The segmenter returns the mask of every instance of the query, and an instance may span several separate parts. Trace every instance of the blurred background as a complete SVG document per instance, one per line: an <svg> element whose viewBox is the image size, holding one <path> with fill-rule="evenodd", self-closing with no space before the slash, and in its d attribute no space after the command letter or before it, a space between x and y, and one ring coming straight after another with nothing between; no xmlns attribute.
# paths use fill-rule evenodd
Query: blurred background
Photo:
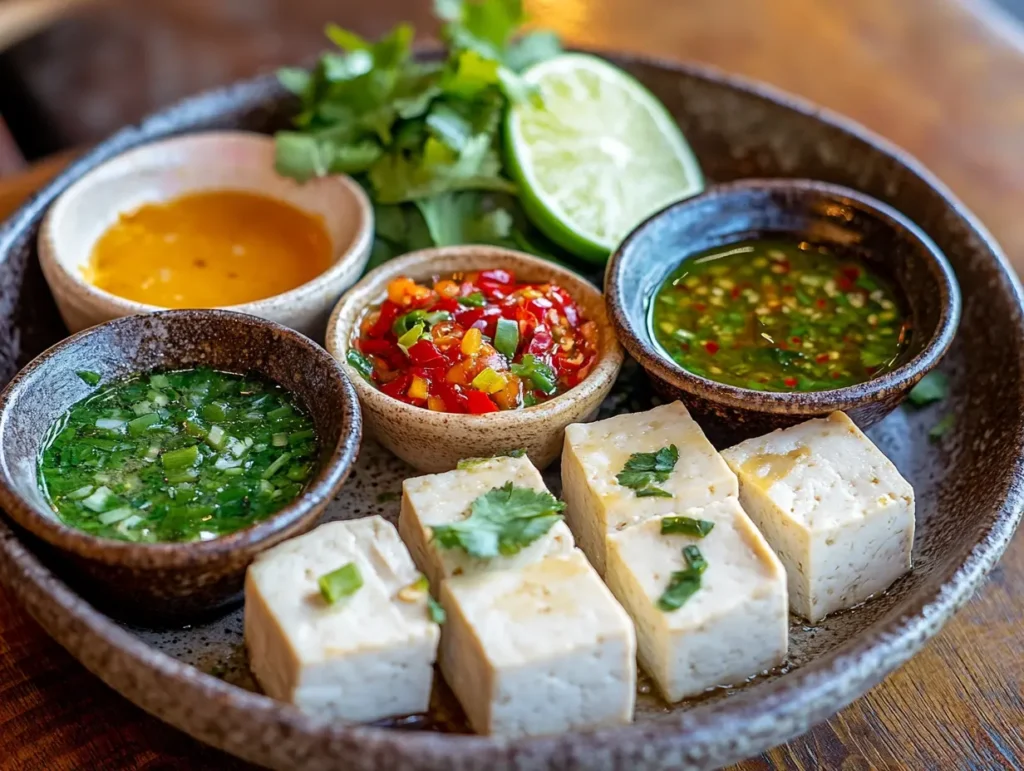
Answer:
<svg viewBox="0 0 1024 771"><path fill-rule="evenodd" d="M0 150L0 174L16 165L12 143L24 159L34 160L68 148L84 147L152 110L197 91L289 63L308 61L324 46L321 31L325 21L335 21L373 37L402 19L412 20L424 41L436 34L430 11L431 0L93 0L0 0L0 114L7 126L6 152ZM832 23L825 33L866 35L876 48L869 72L901 56L897 41L930 34L926 28L883 32L889 13L885 6L904 0L863 0L878 5L877 31L863 25L872 14L857 13L856 28L843 30L846 3L835 0L784 1L792 7L792 29L778 29L778 12L769 20L763 8L776 0L667 0L666 19L635 18L629 3L616 0L527 0L536 21L558 29L570 42L720 63L722 47L737 49L726 58L730 68L771 81L774 77L760 53L772 44L757 33L800 36L799 26L809 18L828 17ZM836 78L814 77L828 67L826 47L810 43L800 66L807 72L807 87L794 90L828 105L822 85ZM687 29L686 6L717 6L722 10L689 15L701 19L702 30ZM1024 0L998 0L997 13L1024 15ZM794 78L787 72L785 87L794 89ZM928 48L928 42L916 41L915 52Z"/></svg>

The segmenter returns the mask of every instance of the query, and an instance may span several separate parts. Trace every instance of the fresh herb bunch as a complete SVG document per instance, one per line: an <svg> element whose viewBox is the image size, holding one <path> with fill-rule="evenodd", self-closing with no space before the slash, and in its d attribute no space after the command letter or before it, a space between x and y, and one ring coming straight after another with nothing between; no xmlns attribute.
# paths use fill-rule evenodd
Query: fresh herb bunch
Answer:
<svg viewBox="0 0 1024 771"><path fill-rule="evenodd" d="M444 59L418 62L412 55L413 28L403 23L375 43L332 24L325 32L339 50L325 53L311 72L287 68L279 72L280 81L302 101L293 129L276 135L276 166L279 173L300 180L336 173L352 174L368 192L375 205L376 238L370 267L403 252L435 245L482 243L513 247L556 259L565 255L528 222L517 202L515 187L505 174L500 149L501 118L510 102L539 98L518 74L526 67L560 53L559 41L552 32L535 31L514 39L525 19L521 0L435 0L435 13L443 22Z"/></svg>

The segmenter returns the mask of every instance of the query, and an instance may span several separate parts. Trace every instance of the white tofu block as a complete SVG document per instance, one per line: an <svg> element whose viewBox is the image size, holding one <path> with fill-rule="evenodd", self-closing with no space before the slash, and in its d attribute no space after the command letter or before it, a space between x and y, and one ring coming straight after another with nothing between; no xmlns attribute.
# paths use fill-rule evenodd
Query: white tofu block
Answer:
<svg viewBox="0 0 1024 771"><path fill-rule="evenodd" d="M569 553L574 547L573 536L565 522L558 522L543 536L514 555L497 557L485 560L472 557L460 549L440 549L432 541L431 526L450 524L468 518L473 500L511 481L516 486L548 492L540 473L527 458L499 457L478 463L469 468L413 478L404 481L399 526L399 531L417 565L428 577L432 587L437 587L443 578L513 568L535 562L547 555Z"/></svg>
<svg viewBox="0 0 1024 771"><path fill-rule="evenodd" d="M389 716L419 713L427 710L439 637L439 626L430 619L426 592L402 591L421 577L393 525L378 516L356 520L330 523L262 553L248 569L245 586L245 636L252 671L265 692L271 697L291 703L318 718L370 721ZM317 579L353 561L364 580L362 588L330 605L321 596Z"/></svg>
<svg viewBox="0 0 1024 771"><path fill-rule="evenodd" d="M788 615L785 570L734 497L681 515L714 522L714 528L703 538L677 534L661 535L661 517L654 518L609 537L606 581L635 623L640 661L669 703L697 695L712 687L735 684L785 661L788 642ZM701 578L701 586L680 608L664 612L656 604L670 583L671 573L688 568L681 549L696 544L708 565Z"/></svg>
<svg viewBox="0 0 1024 771"><path fill-rule="evenodd" d="M791 609L813 623L835 611L851 607L884 590L910 568L915 522L914 490L893 465L843 412L836 412L825 419L817 419L744 442L722 453L740 479L740 501L787 569Z"/></svg>
<svg viewBox="0 0 1024 771"><path fill-rule="evenodd" d="M600 574L605 575L606 536L656 516L681 513L681 508L698 507L739 494L736 477L680 402L674 402L640 413L619 415L599 422L571 425L566 428L562 460L563 497L567 504L566 519L578 543ZM616 478L632 454L653 452L673 444L678 448L679 458L669 479L657 486L673 494L672 498L638 497L633 489L619 485Z"/></svg>
<svg viewBox="0 0 1024 771"><path fill-rule="evenodd" d="M531 565L497 572L486 572L446 579L441 586L440 600L447 613L439 656L442 673L461 703L475 732L510 737L553 734L570 730L629 723L633 716L636 680L636 640L631 620L578 549L569 553L549 556Z"/></svg>

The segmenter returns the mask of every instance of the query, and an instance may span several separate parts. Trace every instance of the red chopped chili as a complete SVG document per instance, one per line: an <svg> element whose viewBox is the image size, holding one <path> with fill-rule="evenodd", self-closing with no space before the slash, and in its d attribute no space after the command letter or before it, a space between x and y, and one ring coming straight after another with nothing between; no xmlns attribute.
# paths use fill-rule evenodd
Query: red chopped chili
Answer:
<svg viewBox="0 0 1024 771"><path fill-rule="evenodd" d="M366 359L370 381L386 394L405 402L440 412L481 414L525 407L553 398L580 383L592 370L597 358L597 330L594 322L587 320L568 292L554 284L518 283L512 272L498 269L441 278L425 286L403 276L389 283L387 300L365 313L352 342L354 351Z"/></svg>

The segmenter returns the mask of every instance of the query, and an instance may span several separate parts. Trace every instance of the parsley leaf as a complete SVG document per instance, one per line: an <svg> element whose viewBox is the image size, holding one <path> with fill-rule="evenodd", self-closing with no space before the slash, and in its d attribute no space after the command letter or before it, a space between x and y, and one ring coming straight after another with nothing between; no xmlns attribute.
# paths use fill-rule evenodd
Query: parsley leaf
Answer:
<svg viewBox="0 0 1024 771"><path fill-rule="evenodd" d="M907 399L914 407L921 407L945 399L948 393L948 378L943 372L933 371L924 376L909 392Z"/></svg>
<svg viewBox="0 0 1024 771"><path fill-rule="evenodd" d="M549 493L516 486L508 482L500 488L494 488L473 501L469 517L459 522L431 527L433 537L441 548L460 548L473 557L492 558L499 555L511 556L542 536L563 517L559 514L566 506Z"/></svg>
<svg viewBox="0 0 1024 771"><path fill-rule="evenodd" d="M633 489L638 497L673 497L671 493L656 487L655 484L667 481L678 460L678 448L674 444L653 452L632 454L616 477L617 482L624 487Z"/></svg>

